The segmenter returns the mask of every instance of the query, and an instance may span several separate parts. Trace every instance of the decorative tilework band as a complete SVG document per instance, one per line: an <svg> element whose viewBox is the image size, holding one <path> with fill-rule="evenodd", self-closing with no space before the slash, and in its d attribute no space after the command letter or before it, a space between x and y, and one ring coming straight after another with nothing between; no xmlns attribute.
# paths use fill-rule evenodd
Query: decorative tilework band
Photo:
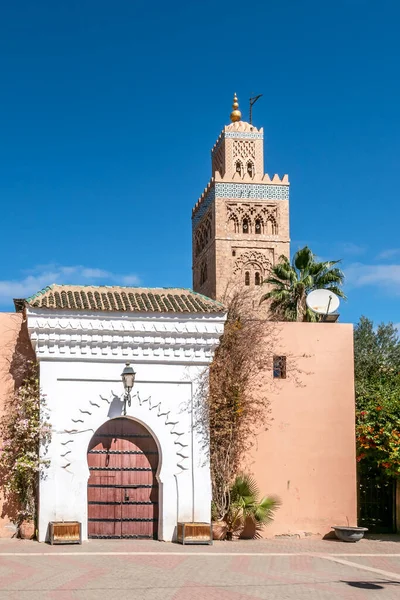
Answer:
<svg viewBox="0 0 400 600"><path fill-rule="evenodd" d="M263 139L263 134L261 133L241 132L240 131L236 132L226 132L225 134L225 138L231 138L250 139Z"/></svg>
<svg viewBox="0 0 400 600"><path fill-rule="evenodd" d="M194 229L203 217L209 207L215 199L215 186L210 189L208 193L204 198L195 214L192 219L192 226Z"/></svg>
<svg viewBox="0 0 400 600"><path fill-rule="evenodd" d="M276 200L289 200L289 187L285 185L267 184L239 183L216 183L215 186L216 190L215 193L216 197L238 199L250 199L267 200L271 199Z"/></svg>
<svg viewBox="0 0 400 600"><path fill-rule="evenodd" d="M216 183L209 191L201 203L192 220L192 226L195 228L206 212L216 197L234 199L275 200L289 200L289 187L285 185L267 184L229 183Z"/></svg>

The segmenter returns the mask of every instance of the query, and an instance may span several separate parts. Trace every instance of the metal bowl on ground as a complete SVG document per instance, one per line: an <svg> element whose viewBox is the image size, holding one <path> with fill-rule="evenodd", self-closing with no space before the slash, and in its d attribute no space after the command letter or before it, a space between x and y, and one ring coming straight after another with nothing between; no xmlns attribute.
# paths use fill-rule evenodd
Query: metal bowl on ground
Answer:
<svg viewBox="0 0 400 600"><path fill-rule="evenodd" d="M340 540L346 542L356 542L360 540L364 537L365 532L367 532L369 528L361 527L339 526L333 526L332 528L334 529L336 537Z"/></svg>

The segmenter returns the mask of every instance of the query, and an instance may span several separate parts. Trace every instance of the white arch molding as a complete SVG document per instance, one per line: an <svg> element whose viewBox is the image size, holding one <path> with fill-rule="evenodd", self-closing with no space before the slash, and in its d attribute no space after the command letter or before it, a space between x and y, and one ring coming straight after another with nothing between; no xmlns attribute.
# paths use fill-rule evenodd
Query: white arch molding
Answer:
<svg viewBox="0 0 400 600"><path fill-rule="evenodd" d="M142 400L139 392L133 395L131 407L128 406L126 418L137 422L146 428L155 440L159 454L159 464L156 476L159 486L159 508L158 539L169 541L175 538L178 520L192 520L194 507L193 462L191 454L190 417L188 411L179 415L172 410L162 409L162 401L154 401L150 396ZM122 417L123 396L116 396L111 390L107 398L102 395L95 401L88 399L85 405L72 413L69 421L76 426L53 432L52 448L58 448L57 456L53 453L52 465L44 484L44 489L48 487L54 475L56 487L64 489L63 496L78 516L67 518L63 515L62 520L79 520L82 525L83 539L87 539L88 522L87 507L87 485L90 474L87 462L87 451L91 440L96 431L105 423L113 419ZM50 520L60 520L57 516L48 520L41 510L40 518L44 518L41 531ZM58 501L58 512L65 515L67 508L62 501ZM45 504L42 493L41 505Z"/></svg>

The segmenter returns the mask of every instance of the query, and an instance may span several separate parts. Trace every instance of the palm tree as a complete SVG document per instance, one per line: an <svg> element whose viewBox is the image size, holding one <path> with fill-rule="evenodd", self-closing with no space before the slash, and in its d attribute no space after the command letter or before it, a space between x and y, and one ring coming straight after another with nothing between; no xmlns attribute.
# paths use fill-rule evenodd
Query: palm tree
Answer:
<svg viewBox="0 0 400 600"><path fill-rule="evenodd" d="M259 492L258 487L254 478L247 474L238 474L233 482L229 492L230 497L229 506L224 519L226 530L226 539L231 541L234 536L238 537L243 530L245 525L248 520L254 524L254 531L257 532L263 529L263 527L272 521L276 510L280 505L280 500L272 496L266 496L259 500Z"/></svg>
<svg viewBox="0 0 400 600"><path fill-rule="evenodd" d="M272 285L271 290L261 297L260 304L267 300L271 300L269 311L271 316L286 321L308 321L314 322L319 320L319 316L308 308L306 304L306 297L312 291L318 289L326 289L333 292L343 298L346 298L341 288L344 280L344 275L340 269L335 266L340 262L339 260L322 262L316 262L315 256L309 248L306 246L296 252L291 263L287 257L282 254L277 265L272 267L269 276L262 283Z"/></svg>

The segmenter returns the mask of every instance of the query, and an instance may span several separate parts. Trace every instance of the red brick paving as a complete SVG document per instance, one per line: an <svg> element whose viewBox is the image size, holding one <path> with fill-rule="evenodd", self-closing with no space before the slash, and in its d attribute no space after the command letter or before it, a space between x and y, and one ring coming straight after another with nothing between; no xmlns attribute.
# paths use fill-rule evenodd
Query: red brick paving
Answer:
<svg viewBox="0 0 400 600"><path fill-rule="evenodd" d="M109 600L335 600L397 600L400 596L400 538L390 538L382 541L369 539L355 544L347 544L313 538L216 543L212 546L186 546L154 542L118 541L92 541L79 546L52 546L19 540L0 540L0 600L98 600L102 598ZM377 569L383 572L371 572L367 568ZM344 560L348 564L339 564L336 560Z"/></svg>

